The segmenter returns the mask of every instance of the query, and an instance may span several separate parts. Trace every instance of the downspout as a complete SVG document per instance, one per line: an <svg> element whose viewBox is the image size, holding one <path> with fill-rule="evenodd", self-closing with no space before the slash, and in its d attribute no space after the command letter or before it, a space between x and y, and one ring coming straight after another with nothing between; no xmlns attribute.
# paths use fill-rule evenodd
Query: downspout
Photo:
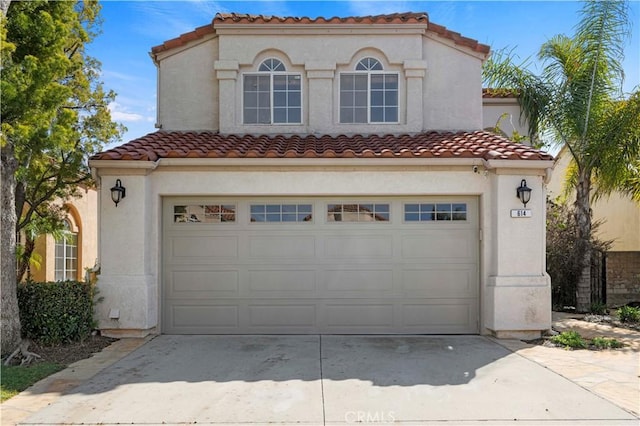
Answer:
<svg viewBox="0 0 640 426"><path fill-rule="evenodd" d="M161 114L160 113L160 100L161 96L160 91L160 64L157 59L156 55L153 54L153 52L149 52L149 56L150 56L153 62L156 67L156 122L153 126L157 129L162 129L162 124L160 121Z"/></svg>

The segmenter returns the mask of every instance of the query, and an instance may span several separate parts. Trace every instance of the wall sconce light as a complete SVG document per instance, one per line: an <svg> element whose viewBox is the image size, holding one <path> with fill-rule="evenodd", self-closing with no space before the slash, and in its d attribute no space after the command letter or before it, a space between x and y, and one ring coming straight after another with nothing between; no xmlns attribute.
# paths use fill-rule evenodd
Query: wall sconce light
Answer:
<svg viewBox="0 0 640 426"><path fill-rule="evenodd" d="M115 185L110 189L111 191L111 196L112 200L115 204L116 208L118 204L126 195L126 191L125 187L123 187L120 179L117 179Z"/></svg>
<svg viewBox="0 0 640 426"><path fill-rule="evenodd" d="M528 187L525 179L522 179L521 183L519 187L517 187L517 196L523 204L525 209L527 204L530 200L531 198L531 193L532 189Z"/></svg>

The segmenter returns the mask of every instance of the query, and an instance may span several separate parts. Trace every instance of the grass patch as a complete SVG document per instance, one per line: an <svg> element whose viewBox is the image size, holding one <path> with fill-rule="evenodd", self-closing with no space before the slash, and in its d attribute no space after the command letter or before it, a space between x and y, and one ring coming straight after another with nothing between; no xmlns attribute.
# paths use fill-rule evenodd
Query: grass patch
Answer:
<svg viewBox="0 0 640 426"><path fill-rule="evenodd" d="M591 340L591 344L598 349L614 349L623 347L623 343L617 340L612 338L595 337Z"/></svg>
<svg viewBox="0 0 640 426"><path fill-rule="evenodd" d="M552 343L566 348L577 349L583 349L587 348L587 343L581 336L578 332L574 331L565 331L550 338Z"/></svg>
<svg viewBox="0 0 640 426"><path fill-rule="evenodd" d="M48 362L38 362L28 366L0 366L0 403L16 395L42 379L66 367L62 365Z"/></svg>

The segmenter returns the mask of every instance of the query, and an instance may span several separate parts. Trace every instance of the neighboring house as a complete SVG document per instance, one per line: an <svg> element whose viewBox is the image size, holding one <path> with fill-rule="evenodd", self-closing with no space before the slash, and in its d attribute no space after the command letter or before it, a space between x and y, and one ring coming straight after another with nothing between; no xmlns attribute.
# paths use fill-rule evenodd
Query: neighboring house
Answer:
<svg viewBox="0 0 640 426"><path fill-rule="evenodd" d="M65 206L68 212L65 221L65 227L68 232L64 238L56 239L51 235L43 235L37 238L34 252L39 258L40 267L31 267L31 279L37 282L73 280L84 281L86 276L86 269L92 269L96 264L98 249L98 192L92 188L79 188L80 197L62 201L59 203Z"/></svg>
<svg viewBox="0 0 640 426"><path fill-rule="evenodd" d="M613 193L592 203L593 221L603 221L598 231L598 237L604 241L612 241L612 245L606 256L605 262L606 302L609 306L619 306L634 301L640 301L640 206L629 198L617 193ZM571 156L564 147L557 156L556 163L552 178L548 186L549 197L553 200L557 198L564 199L566 194L564 190L567 171L571 161ZM571 194L569 200L574 199L575 195Z"/></svg>
<svg viewBox="0 0 640 426"><path fill-rule="evenodd" d="M217 14L212 23L151 49L158 71L158 125L160 130L93 157L90 163L101 184L99 290L104 300L98 307L101 328L106 335L264 333L469 333L533 337L551 326L550 281L545 271L545 183L553 163L553 156L484 131L481 68L490 48L429 21L424 12L341 18L284 18L238 14ZM531 189L530 218L511 214L524 206L515 195L524 179ZM117 205L111 201L111 190L119 179L127 194Z"/></svg>

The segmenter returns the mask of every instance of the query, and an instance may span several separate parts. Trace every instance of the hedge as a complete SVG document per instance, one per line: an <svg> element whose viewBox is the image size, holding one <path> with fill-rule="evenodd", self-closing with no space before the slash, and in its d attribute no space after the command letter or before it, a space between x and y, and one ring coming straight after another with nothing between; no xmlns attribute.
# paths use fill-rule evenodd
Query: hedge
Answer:
<svg viewBox="0 0 640 426"><path fill-rule="evenodd" d="M94 318L94 307L95 285L73 281L65 281L63 282L30 282L18 284L18 302L23 336L40 342L44 344L58 344L84 340L90 335L96 324Z"/></svg>

